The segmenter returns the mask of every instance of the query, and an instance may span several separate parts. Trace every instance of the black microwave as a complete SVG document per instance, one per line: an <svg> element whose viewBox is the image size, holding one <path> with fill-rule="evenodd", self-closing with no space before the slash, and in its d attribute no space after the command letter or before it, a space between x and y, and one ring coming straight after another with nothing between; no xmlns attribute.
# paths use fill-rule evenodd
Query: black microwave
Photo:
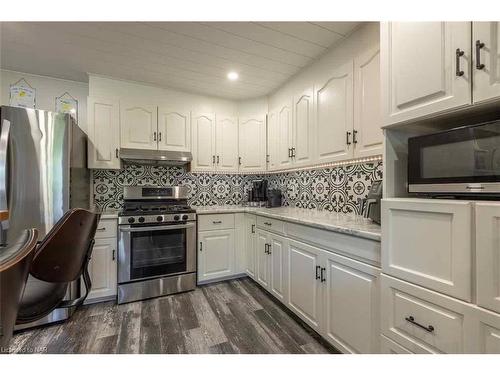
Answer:
<svg viewBox="0 0 500 375"><path fill-rule="evenodd" d="M414 137L408 139L408 192L430 196L451 196L500 197L500 120L457 128L437 133Z"/></svg>

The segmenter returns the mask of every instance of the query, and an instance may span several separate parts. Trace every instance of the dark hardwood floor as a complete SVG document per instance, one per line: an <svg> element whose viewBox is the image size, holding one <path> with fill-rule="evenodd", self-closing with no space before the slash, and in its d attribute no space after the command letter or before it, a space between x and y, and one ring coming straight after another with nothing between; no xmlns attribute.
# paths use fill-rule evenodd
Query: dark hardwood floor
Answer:
<svg viewBox="0 0 500 375"><path fill-rule="evenodd" d="M16 353L213 353L221 354L228 353L284 354L303 353L336 353L335 349L329 345L313 331L302 323L249 278L244 278L199 287L191 292L121 305L117 305L112 302L95 304L82 307L65 323L27 331L15 334L11 342L11 352Z"/></svg>

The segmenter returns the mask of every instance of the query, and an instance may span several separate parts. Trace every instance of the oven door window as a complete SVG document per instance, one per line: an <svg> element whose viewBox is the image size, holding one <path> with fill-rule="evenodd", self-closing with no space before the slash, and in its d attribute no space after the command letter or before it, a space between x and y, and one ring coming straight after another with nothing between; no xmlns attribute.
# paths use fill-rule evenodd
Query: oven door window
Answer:
<svg viewBox="0 0 500 375"><path fill-rule="evenodd" d="M131 280L165 275L182 272L186 272L186 229L167 229L163 230L149 230L132 232L130 240L131 250L130 274Z"/></svg>

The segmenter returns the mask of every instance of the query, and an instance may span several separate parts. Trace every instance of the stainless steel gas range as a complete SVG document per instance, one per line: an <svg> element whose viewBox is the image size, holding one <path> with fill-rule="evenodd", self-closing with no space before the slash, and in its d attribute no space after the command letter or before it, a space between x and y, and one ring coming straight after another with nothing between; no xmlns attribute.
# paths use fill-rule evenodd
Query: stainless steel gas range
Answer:
<svg viewBox="0 0 500 375"><path fill-rule="evenodd" d="M164 187L142 186L142 187L124 187L124 208L119 214L118 277L118 303L124 303L186 291L194 289L196 285L196 212L187 205L187 188L176 186Z"/></svg>

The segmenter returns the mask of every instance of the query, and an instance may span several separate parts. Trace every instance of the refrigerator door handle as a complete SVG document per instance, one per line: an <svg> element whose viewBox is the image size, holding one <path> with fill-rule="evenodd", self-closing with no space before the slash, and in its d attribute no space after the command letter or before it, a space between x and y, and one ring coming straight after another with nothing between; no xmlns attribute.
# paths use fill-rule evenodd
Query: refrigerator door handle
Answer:
<svg viewBox="0 0 500 375"><path fill-rule="evenodd" d="M0 135L0 210L8 210L7 195L7 189L8 167L7 163L8 151L8 147L10 131L10 121L3 119Z"/></svg>

